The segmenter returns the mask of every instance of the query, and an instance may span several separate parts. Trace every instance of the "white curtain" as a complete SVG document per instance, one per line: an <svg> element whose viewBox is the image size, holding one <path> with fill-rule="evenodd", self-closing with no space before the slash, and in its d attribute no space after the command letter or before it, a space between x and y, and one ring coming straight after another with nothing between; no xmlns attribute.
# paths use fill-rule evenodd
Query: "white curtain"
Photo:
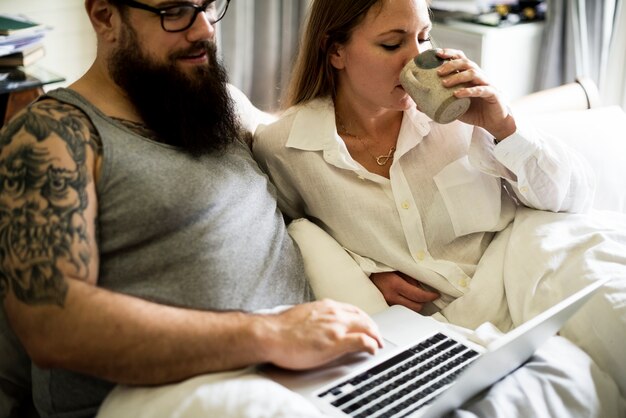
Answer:
<svg viewBox="0 0 626 418"><path fill-rule="evenodd" d="M610 50L604 75L601 79L600 86L603 102L608 105L614 104L621 105L624 110L626 110L626 5L624 0L620 0L617 6L615 17L615 23L610 46Z"/></svg>
<svg viewBox="0 0 626 418"><path fill-rule="evenodd" d="M241 89L257 107L270 112L278 109L281 90L285 85L290 72L298 45L300 31L307 9L309 0L232 0L225 18L218 23L218 42L223 60L229 74L230 82Z"/></svg>
<svg viewBox="0 0 626 418"><path fill-rule="evenodd" d="M579 76L590 77L598 85L605 104L623 104L623 87L620 99L609 95L615 88L616 82L622 86L625 78L623 68L626 51L624 29L626 22L624 14L624 0L546 0L548 5L545 38L541 55L537 89L543 89L574 81ZM620 71L613 67L620 64Z"/></svg>

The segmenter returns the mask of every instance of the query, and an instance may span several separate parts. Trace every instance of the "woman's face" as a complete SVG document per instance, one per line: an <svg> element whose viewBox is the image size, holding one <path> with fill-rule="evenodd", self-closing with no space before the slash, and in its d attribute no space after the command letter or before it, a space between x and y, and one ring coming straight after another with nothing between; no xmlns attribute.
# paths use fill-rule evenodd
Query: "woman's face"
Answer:
<svg viewBox="0 0 626 418"><path fill-rule="evenodd" d="M382 108L396 110L405 110L414 105L412 100L400 85L399 77L401 70L406 63L422 51L431 48L430 39L431 24L425 0L383 0L370 9L361 23L354 29L350 39L346 44L337 45L337 50L331 57L331 63L338 71L337 99L352 103L358 102L362 105L376 109Z"/></svg>

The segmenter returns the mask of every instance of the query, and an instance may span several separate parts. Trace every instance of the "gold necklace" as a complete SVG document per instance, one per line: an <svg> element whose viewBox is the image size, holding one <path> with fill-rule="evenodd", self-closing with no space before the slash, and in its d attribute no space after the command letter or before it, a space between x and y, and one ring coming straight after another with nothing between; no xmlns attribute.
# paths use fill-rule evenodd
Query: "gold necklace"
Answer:
<svg viewBox="0 0 626 418"><path fill-rule="evenodd" d="M383 154L376 157L372 154L367 146L361 137L357 135L348 132L346 128L341 119L336 116L337 122L341 130L340 134L347 136L352 137L358 140L366 151L376 162L380 166L384 166L391 160L393 160L394 153L396 149L393 145L389 150L387 154Z"/></svg>

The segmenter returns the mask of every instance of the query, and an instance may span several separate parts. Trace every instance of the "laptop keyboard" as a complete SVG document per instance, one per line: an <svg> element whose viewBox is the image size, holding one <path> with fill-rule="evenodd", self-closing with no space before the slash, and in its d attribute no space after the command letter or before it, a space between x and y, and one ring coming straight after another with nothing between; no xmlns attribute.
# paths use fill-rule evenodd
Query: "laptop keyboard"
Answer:
<svg viewBox="0 0 626 418"><path fill-rule="evenodd" d="M448 336L438 333L431 337L358 375L347 380L317 395L350 416L357 418L394 418L404 417L416 411L433 400L442 392L453 383L458 374L477 357L478 353Z"/></svg>

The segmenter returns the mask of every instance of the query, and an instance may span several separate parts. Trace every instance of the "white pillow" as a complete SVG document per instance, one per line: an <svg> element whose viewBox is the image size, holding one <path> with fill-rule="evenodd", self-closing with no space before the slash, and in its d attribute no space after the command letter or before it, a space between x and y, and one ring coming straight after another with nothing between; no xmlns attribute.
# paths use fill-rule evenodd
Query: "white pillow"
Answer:
<svg viewBox="0 0 626 418"><path fill-rule="evenodd" d="M288 232L297 244L302 254L305 270L314 293L318 299L327 298L352 304L371 314L381 311L389 306L380 292L354 260L335 239L318 226L306 219L298 219L291 222L288 228Z"/></svg>
<svg viewBox="0 0 626 418"><path fill-rule="evenodd" d="M234 103L235 111L244 130L252 134L256 131L257 127L262 124L265 125L272 123L277 119L276 115L271 114L263 111L254 106L246 95L240 90L232 84L228 84L229 92Z"/></svg>
<svg viewBox="0 0 626 418"><path fill-rule="evenodd" d="M597 185L593 208L603 210L611 210L626 213L626 113L618 106L593 108L588 110L554 112L538 114L526 114L526 120L533 124L542 131L560 138L567 144L586 157L596 173Z"/></svg>

